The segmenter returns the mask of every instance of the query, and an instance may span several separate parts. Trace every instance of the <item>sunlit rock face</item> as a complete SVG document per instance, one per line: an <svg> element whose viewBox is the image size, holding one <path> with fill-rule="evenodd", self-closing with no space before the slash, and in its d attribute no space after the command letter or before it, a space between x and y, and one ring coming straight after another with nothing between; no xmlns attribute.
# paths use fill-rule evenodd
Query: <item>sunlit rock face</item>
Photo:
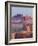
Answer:
<svg viewBox="0 0 38 46"><path fill-rule="evenodd" d="M23 16L23 23L26 25L34 24L32 22L32 16Z"/></svg>

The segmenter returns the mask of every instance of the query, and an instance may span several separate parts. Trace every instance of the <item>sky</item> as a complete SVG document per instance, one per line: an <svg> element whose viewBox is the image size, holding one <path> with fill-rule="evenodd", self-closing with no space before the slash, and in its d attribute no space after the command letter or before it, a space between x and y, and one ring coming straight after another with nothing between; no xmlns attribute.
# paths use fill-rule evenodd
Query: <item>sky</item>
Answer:
<svg viewBox="0 0 38 46"><path fill-rule="evenodd" d="M15 16L17 14L23 14L23 16L30 15L32 15L32 8L24 7L11 7L11 16Z"/></svg>

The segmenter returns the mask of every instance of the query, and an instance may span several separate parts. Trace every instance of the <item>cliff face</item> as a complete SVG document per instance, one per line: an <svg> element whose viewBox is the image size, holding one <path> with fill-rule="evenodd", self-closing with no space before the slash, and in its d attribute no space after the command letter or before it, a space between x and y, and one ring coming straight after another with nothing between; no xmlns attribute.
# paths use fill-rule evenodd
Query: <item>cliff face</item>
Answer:
<svg viewBox="0 0 38 46"><path fill-rule="evenodd" d="M19 14L19 15L13 16L13 17L11 17L11 33L12 33L12 35L14 34L14 36L15 38L29 38L29 37L32 37L32 16L27 16L26 15L24 16ZM14 31L15 33L13 33ZM17 33L18 32L18 33ZM13 36L12 36L13 37Z"/></svg>
<svg viewBox="0 0 38 46"><path fill-rule="evenodd" d="M25 16L18 14L20 15L16 14L18 15L16 16L11 17L11 31L14 32L19 32L25 30L26 30L26 26L28 25L32 25L32 16L26 16L25 14Z"/></svg>
<svg viewBox="0 0 38 46"><path fill-rule="evenodd" d="M27 25L28 24L32 24L32 16L24 16L23 18L23 22Z"/></svg>

